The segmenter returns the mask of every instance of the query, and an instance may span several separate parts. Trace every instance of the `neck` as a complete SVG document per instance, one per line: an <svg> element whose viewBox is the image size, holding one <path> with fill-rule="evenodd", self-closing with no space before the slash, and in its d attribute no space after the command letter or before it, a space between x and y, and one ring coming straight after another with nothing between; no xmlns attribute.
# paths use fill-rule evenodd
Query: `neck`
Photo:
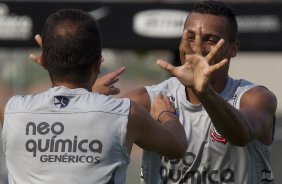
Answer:
<svg viewBox="0 0 282 184"><path fill-rule="evenodd" d="M92 91L92 85L90 84L76 84L68 82L52 82L52 87L61 86L68 87L66 88L72 89L79 88L83 88L89 91Z"/></svg>

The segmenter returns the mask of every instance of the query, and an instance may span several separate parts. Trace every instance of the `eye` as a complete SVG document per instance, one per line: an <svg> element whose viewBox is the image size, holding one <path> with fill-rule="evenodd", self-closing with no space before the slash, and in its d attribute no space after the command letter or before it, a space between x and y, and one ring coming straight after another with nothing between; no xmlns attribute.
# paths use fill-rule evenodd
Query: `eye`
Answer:
<svg viewBox="0 0 282 184"><path fill-rule="evenodd" d="M188 37L189 42L190 41L194 41L195 37L195 36L192 35Z"/></svg>
<svg viewBox="0 0 282 184"><path fill-rule="evenodd" d="M195 33L191 31L189 31L188 34L188 41L191 42L195 40Z"/></svg>
<svg viewBox="0 0 282 184"><path fill-rule="evenodd" d="M214 45L218 43L219 39L217 38L210 37L212 38L208 38L207 41L209 43Z"/></svg>

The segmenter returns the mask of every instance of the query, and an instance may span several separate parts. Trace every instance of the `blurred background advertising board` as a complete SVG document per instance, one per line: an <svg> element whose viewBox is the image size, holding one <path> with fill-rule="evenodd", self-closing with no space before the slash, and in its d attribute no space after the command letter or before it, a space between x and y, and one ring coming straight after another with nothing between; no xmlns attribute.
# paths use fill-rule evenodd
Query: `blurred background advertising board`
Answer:
<svg viewBox="0 0 282 184"><path fill-rule="evenodd" d="M187 15L192 7L194 3L142 3L122 2L124 3L110 2L101 2L85 1L79 2L75 1L69 2L58 1L54 2L44 1L1 1L0 6L0 46L11 46L15 47L30 46L35 46L33 35L36 33L40 33L46 18L50 13L62 8L79 8L87 11L94 15L99 22L101 27L104 47L113 48L164 49L168 49L175 50L178 46L179 40L182 34L183 24ZM241 42L241 50L253 51L266 50L277 51L282 50L282 3L235 3L230 5L236 10L239 27L239 38Z"/></svg>

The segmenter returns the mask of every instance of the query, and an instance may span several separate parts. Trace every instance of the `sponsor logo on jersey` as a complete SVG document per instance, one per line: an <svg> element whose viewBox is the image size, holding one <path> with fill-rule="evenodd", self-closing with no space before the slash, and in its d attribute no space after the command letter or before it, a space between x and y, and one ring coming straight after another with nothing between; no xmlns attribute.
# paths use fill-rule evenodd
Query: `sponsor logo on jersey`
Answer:
<svg viewBox="0 0 282 184"><path fill-rule="evenodd" d="M214 143L214 141L225 144L227 143L227 140L214 128L212 128L210 132L211 138Z"/></svg>
<svg viewBox="0 0 282 184"><path fill-rule="evenodd" d="M65 130L64 124L60 122L49 123L45 122L36 123L32 122L28 122L26 125L26 136L28 136L28 140L26 141L25 146L26 151L32 154L32 157L37 158L42 162L50 162L73 163L85 163L98 164L101 158L103 147L102 141L95 139L80 139L79 136L75 135L65 138L61 138Z"/></svg>
<svg viewBox="0 0 282 184"><path fill-rule="evenodd" d="M261 182L264 183L273 182L273 176L271 171L267 170L262 170L261 173Z"/></svg>
<svg viewBox="0 0 282 184"><path fill-rule="evenodd" d="M174 103L175 103L175 99L176 101L175 97L171 96L168 96L169 100Z"/></svg>
<svg viewBox="0 0 282 184"><path fill-rule="evenodd" d="M55 96L54 99L54 105L59 108L64 108L68 106L70 99L64 96Z"/></svg>
<svg viewBox="0 0 282 184"><path fill-rule="evenodd" d="M229 98L225 98L226 101L234 107L236 107L237 102L238 98L238 95L236 94L234 94L231 98L227 99Z"/></svg>
<svg viewBox="0 0 282 184"><path fill-rule="evenodd" d="M208 165L200 170L192 170L191 167L194 163L196 156L193 152L186 152L185 156L181 159L175 159L171 160L161 155L162 162L162 166L160 168L159 173L163 184L170 183L195 183L199 184L206 183L235 183L235 173L233 169L227 168L220 169L215 169ZM149 175L145 173L149 171L143 165L143 172L141 178L146 181L146 179Z"/></svg>
<svg viewBox="0 0 282 184"><path fill-rule="evenodd" d="M176 100L174 96L168 96L168 97L170 101L171 103L172 101L172 104L175 109L174 113L176 116L180 116L179 115L178 109L176 104Z"/></svg>

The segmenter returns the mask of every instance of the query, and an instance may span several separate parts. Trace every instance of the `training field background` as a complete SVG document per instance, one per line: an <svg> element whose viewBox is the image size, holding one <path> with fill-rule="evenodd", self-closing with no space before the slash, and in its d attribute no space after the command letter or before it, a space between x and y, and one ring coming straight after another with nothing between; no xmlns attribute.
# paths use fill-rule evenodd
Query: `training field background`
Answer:
<svg viewBox="0 0 282 184"><path fill-rule="evenodd" d="M278 101L277 119L276 128L275 140L273 144L272 155L272 161L274 172L276 179L276 183L282 183L281 168L282 170L282 106L280 102L282 98L281 82L282 80L282 52L239 52L236 58L231 61L230 70L230 76L237 78L244 78L259 84L266 86L276 94ZM121 95L116 95L119 97L126 92L132 89L143 86L157 83L168 78L169 74L155 65L155 61L160 58L170 61L173 61L173 53L164 50L144 51L118 50L104 49L103 54L105 61L102 65L102 75L115 69L121 66L126 66L127 68L120 80L116 85L121 88ZM0 101L1 105L9 96L16 94L27 94L41 92L49 88L50 84L48 77L47 72L38 65L32 62L28 57L29 53L39 53L39 49L0 49ZM139 173L142 150L135 145L131 155L131 162L128 169L127 180L127 184L135 184L139 182ZM6 172L3 154L1 150L0 155L0 184L5 184Z"/></svg>

